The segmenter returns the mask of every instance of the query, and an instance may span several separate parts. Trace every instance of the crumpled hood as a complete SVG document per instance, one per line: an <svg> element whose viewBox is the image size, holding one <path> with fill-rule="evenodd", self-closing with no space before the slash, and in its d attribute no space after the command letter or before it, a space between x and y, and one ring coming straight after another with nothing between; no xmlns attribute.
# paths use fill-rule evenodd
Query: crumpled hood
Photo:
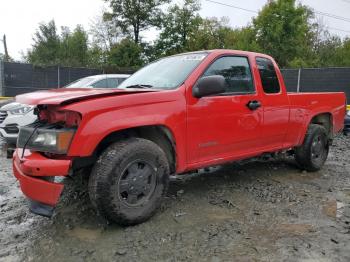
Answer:
<svg viewBox="0 0 350 262"><path fill-rule="evenodd" d="M150 92L155 92L158 90L150 89L145 90L135 89L106 89L84 88L59 88L61 89L56 89L40 91L25 94L16 96L16 102L31 105L57 105L66 104L78 101L100 97L122 95L135 93Z"/></svg>

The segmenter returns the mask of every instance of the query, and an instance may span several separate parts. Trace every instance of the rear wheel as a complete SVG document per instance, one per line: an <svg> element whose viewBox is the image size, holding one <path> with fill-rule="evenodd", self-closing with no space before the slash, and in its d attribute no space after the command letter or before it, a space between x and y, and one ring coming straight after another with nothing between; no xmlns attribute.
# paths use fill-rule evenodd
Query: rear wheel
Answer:
<svg viewBox="0 0 350 262"><path fill-rule="evenodd" d="M95 165L92 171L89 182L89 192L91 201L100 214L110 220L122 225L130 225L143 222L152 216L160 205L162 197L166 192L168 186L169 176L169 166L165 154L160 147L151 141L139 138L131 138L126 140L114 143L104 151Z"/></svg>
<svg viewBox="0 0 350 262"><path fill-rule="evenodd" d="M315 124L310 124L307 133L301 146L296 148L295 153L295 158L300 167L308 171L316 171L320 169L324 164L328 156L329 148L329 141L326 129L323 126Z"/></svg>

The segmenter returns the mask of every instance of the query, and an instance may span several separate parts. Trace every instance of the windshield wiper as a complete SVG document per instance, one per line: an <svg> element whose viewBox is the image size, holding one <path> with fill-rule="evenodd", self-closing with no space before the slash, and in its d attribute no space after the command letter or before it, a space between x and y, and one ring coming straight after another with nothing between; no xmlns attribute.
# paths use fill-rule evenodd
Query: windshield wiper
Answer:
<svg viewBox="0 0 350 262"><path fill-rule="evenodd" d="M124 88L152 88L153 86L152 85L142 84L134 84L136 85L131 85Z"/></svg>

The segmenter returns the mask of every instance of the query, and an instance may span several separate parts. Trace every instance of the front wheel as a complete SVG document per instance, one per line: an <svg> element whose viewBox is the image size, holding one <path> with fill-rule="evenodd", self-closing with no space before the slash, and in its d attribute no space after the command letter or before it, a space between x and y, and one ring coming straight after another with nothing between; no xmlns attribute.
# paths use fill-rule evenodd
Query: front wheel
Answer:
<svg viewBox="0 0 350 262"><path fill-rule="evenodd" d="M296 161L300 167L308 171L316 171L320 169L324 164L328 156L329 148L329 141L326 129L323 126L315 124L310 124L307 133L301 146L296 148L295 153L295 157Z"/></svg>
<svg viewBox="0 0 350 262"><path fill-rule="evenodd" d="M113 144L106 149L99 158L91 173L89 181L89 193L92 203L102 216L121 225L131 225L143 222L152 216L160 205L161 199L165 194L168 186L169 178L169 166L165 154L161 148L151 141L139 138L130 138Z"/></svg>

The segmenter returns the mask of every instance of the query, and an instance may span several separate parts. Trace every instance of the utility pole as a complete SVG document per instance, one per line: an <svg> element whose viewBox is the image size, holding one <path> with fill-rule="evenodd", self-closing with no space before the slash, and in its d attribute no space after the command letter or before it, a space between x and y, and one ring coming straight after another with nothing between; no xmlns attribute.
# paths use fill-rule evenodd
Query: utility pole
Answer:
<svg viewBox="0 0 350 262"><path fill-rule="evenodd" d="M4 60L5 62L9 62L10 61L10 57L8 53L6 38L6 36L4 33L2 41L3 43L5 55L4 53Z"/></svg>

